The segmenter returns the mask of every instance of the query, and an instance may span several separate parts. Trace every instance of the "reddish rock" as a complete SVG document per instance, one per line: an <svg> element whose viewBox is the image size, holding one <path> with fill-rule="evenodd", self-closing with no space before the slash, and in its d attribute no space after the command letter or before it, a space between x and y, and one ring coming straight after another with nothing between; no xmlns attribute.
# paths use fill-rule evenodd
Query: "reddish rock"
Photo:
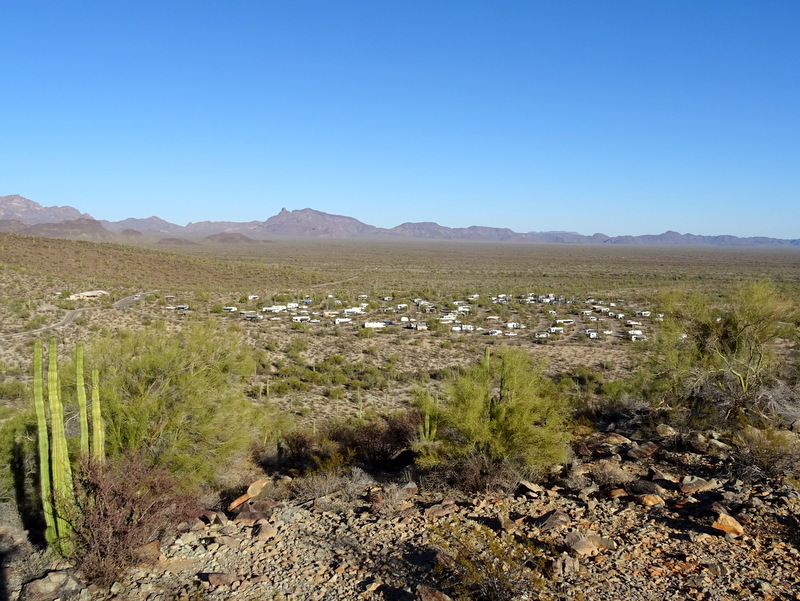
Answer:
<svg viewBox="0 0 800 601"><path fill-rule="evenodd" d="M665 504L664 499L660 495L650 494L643 495L638 495L635 497L639 503L645 506L651 507L652 506L664 506Z"/></svg>
<svg viewBox="0 0 800 601"><path fill-rule="evenodd" d="M627 456L633 459L643 459L651 456L659 449L658 445L650 441L649 441L633 447L627 452Z"/></svg>
<svg viewBox="0 0 800 601"><path fill-rule="evenodd" d="M568 514L561 510L555 510L538 517L535 522L542 532L550 532L569 526L571 522L571 519Z"/></svg>
<svg viewBox="0 0 800 601"><path fill-rule="evenodd" d="M140 546L135 549L135 553L141 562L146 563L156 563L161 557L161 545L159 540L155 540Z"/></svg>
<svg viewBox="0 0 800 601"><path fill-rule="evenodd" d="M422 585L417 588L416 595L417 593L417 601L452 601L450 597L444 593L435 589Z"/></svg>
<svg viewBox="0 0 800 601"><path fill-rule="evenodd" d="M744 530L740 523L730 515L724 513L720 513L716 521L712 524L712 528L722 531L735 537L740 537L744 535Z"/></svg>
<svg viewBox="0 0 800 601"><path fill-rule="evenodd" d="M621 435L614 432L604 434L603 443L609 445L614 446L631 443L631 440Z"/></svg>
<svg viewBox="0 0 800 601"><path fill-rule="evenodd" d="M261 519L265 519L266 516L263 514L246 507L235 517L234 522L249 526L255 525L256 522Z"/></svg>
<svg viewBox="0 0 800 601"><path fill-rule="evenodd" d="M443 503L431 506L425 512L425 516L429 518L436 519L443 517L455 512L457 508L453 503L447 504L444 501Z"/></svg>
<svg viewBox="0 0 800 601"><path fill-rule="evenodd" d="M245 493L230 503L226 510L232 511L250 499L251 495L249 493Z"/></svg>
<svg viewBox="0 0 800 601"><path fill-rule="evenodd" d="M681 491L686 494L692 494L704 490L708 483L707 481L699 477L688 475L681 482Z"/></svg>
<svg viewBox="0 0 800 601"><path fill-rule="evenodd" d="M597 547L587 537L575 532L572 532L566 535L565 541L568 546L579 555L586 556L591 555L597 552Z"/></svg>
<svg viewBox="0 0 800 601"><path fill-rule="evenodd" d="M228 524L228 519L223 512L210 510L204 510L199 514L198 519L202 521L205 525L206 524L212 525L217 524L224 526Z"/></svg>
<svg viewBox="0 0 800 601"><path fill-rule="evenodd" d="M258 540L269 540L277 536L278 532L274 526L270 524L259 524L256 528L254 532L254 537Z"/></svg>
<svg viewBox="0 0 800 601"><path fill-rule="evenodd" d="M23 586L21 597L27 601L52 601L61 597L68 597L74 595L83 588L72 573L65 571L53 571L43 577L28 583Z"/></svg>
<svg viewBox="0 0 800 601"><path fill-rule="evenodd" d="M259 479L250 485L247 490L247 494L251 497L257 497L271 481L268 479Z"/></svg>

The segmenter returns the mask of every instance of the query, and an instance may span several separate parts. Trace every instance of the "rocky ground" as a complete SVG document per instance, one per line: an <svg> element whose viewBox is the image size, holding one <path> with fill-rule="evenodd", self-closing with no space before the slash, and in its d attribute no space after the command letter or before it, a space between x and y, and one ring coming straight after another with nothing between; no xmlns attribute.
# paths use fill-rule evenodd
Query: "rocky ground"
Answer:
<svg viewBox="0 0 800 601"><path fill-rule="evenodd" d="M800 492L791 479L742 481L726 445L710 436L697 435L676 445L674 433L664 427L660 439L636 440L611 431L594 435L578 446L574 461L543 487L523 480L508 494L459 495L433 491L411 473L409 480L380 485L359 471L349 475L346 486L308 500L282 498L288 476L270 478L254 483L232 511L206 511L194 522L182 524L177 535L143 548L147 560L107 589L83 586L79 575L57 562L43 566L48 575L33 578L31 564L36 556L13 550L13 533L7 533L3 542L8 554L4 574L9 599L51 601L55 599L181 601L234 599L303 601L356 599L441 601L455 595L444 576L458 568L457 552L464 541L484 541L487 536L528 552L532 567L512 574L518 584L512 595L494 599L625 599L632 601L655 599L800 599ZM479 579L493 575L477 553L469 559Z"/></svg>

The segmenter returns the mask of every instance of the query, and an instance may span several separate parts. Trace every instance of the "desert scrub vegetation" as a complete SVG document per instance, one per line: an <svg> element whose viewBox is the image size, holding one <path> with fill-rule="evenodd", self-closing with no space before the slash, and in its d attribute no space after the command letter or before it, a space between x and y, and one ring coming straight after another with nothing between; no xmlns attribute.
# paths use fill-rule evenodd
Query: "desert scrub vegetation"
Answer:
<svg viewBox="0 0 800 601"><path fill-rule="evenodd" d="M84 379L83 347L76 345L71 382L78 407L78 433L68 441L63 399L65 390L59 370L56 339L51 339L45 362L42 341L35 341L33 360L33 401L36 417L33 421L25 411L17 413L16 418L3 422L3 452L10 455L9 467L13 477L15 498L22 520L34 542L38 541L75 563L89 581L108 586L127 567L138 559L139 547L159 535L178 518L188 514L189 497L178 492L178 483L166 470L148 465L139 453L132 452L109 462L105 459L104 421L102 417L97 371L92 369L90 406ZM9 434L17 434L10 449L6 448ZM38 462L29 457L38 451Z"/></svg>
<svg viewBox="0 0 800 601"><path fill-rule="evenodd" d="M434 468L445 465L456 472L466 468L490 475L492 471L513 470L536 477L542 475L549 467L566 459L570 437L568 426L568 401L551 380L544 375L540 364L535 364L524 350L501 346L493 353L487 348L483 361L459 371L448 383L441 399L433 398L425 391L418 392L417 403L427 420L428 440L418 446L420 468ZM436 437L430 435L435 426Z"/></svg>
<svg viewBox="0 0 800 601"><path fill-rule="evenodd" d="M180 331L169 333L157 326L100 338L88 345L87 359L101 373L100 390L107 421L107 450L110 457L123 456L140 451L148 465L166 468L186 487L214 486L236 461L241 459L255 441L271 439L276 431L285 427L280 417L266 407L256 407L245 394L256 365L253 352L236 331L220 331L212 321L188 324Z"/></svg>
<svg viewBox="0 0 800 601"><path fill-rule="evenodd" d="M503 532L496 533L485 525L464 520L460 518L434 525L431 541L443 559L435 568L435 574L458 601L512 601L525 598L530 598L543 588L544 581L542 571L544 553L531 540L518 538L512 534Z"/></svg>
<svg viewBox="0 0 800 601"><path fill-rule="evenodd" d="M110 586L123 570L141 560L142 546L162 537L174 525L197 511L194 500L182 491L182 487L166 469L149 466L146 459L136 452L104 463L88 460L82 461L77 467L75 481L75 502L67 517L72 525L71 541L73 549L71 558L89 581L102 586Z"/></svg>
<svg viewBox="0 0 800 601"><path fill-rule="evenodd" d="M673 420L680 425L698 429L713 426L734 428L749 424L769 424L775 419L790 423L800 415L800 397L795 389L783 385L797 369L791 359L776 353L780 341L798 342L798 305L772 282L760 280L736 284L724 295L715 297L699 292L686 293L670 292L660 300L666 316L649 349L649 357L636 376L639 393L656 406L668 406Z"/></svg>

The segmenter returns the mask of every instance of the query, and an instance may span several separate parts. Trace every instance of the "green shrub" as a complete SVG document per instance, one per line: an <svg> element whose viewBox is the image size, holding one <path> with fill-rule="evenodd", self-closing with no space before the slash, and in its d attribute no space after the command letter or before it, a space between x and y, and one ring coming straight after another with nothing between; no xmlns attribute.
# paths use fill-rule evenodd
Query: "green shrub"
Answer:
<svg viewBox="0 0 800 601"><path fill-rule="evenodd" d="M568 402L551 381L543 375L542 366L533 364L530 357L524 350L501 346L494 357L487 355L484 361L463 370L448 382L444 398L439 407L423 403L422 410L431 414L437 421L441 444L434 447L429 445L420 450L423 465L432 466L439 460L463 461L472 456L481 456L488 464L496 463L529 471L540 472L565 459L568 451L569 431L566 426Z"/></svg>
<svg viewBox="0 0 800 601"><path fill-rule="evenodd" d="M237 456L244 454L251 442L269 429L269 415L256 409L246 395L248 377L254 373L256 364L252 352L237 331L219 332L214 322L186 325L180 333L168 334L158 327L107 336L91 344L88 362L102 373L101 390L107 422L107 450L111 456L142 450L145 460L153 465L167 467L183 484L212 485Z"/></svg>

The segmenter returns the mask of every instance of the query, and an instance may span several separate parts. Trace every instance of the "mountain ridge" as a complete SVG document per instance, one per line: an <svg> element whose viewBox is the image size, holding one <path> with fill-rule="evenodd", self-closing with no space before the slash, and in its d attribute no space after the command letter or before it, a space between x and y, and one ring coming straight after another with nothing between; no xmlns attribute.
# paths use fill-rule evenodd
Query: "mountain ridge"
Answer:
<svg viewBox="0 0 800 601"><path fill-rule="evenodd" d="M781 239L762 236L740 237L726 234L711 236L677 232L670 230L657 234L610 236L600 233L589 235L566 231L516 232L510 229L475 225L467 227L453 228L433 222L406 222L392 228L381 228L364 223L353 217L326 213L310 208L291 210L285 208L263 221L254 220L249 222L211 221L190 222L184 227L153 216L146 218L129 218L119 221L96 220L90 215L70 206L46 207L19 195L0 196L0 230L37 236L96 240L100 241L129 238L124 232L136 231L146 236L164 238L199 238L212 242L222 233L222 239L235 240L237 234L252 240L265 240L274 237L290 237L348 239L393 239L448 240L553 244L603 244L643 246L783 247L800 247L800 239Z"/></svg>

